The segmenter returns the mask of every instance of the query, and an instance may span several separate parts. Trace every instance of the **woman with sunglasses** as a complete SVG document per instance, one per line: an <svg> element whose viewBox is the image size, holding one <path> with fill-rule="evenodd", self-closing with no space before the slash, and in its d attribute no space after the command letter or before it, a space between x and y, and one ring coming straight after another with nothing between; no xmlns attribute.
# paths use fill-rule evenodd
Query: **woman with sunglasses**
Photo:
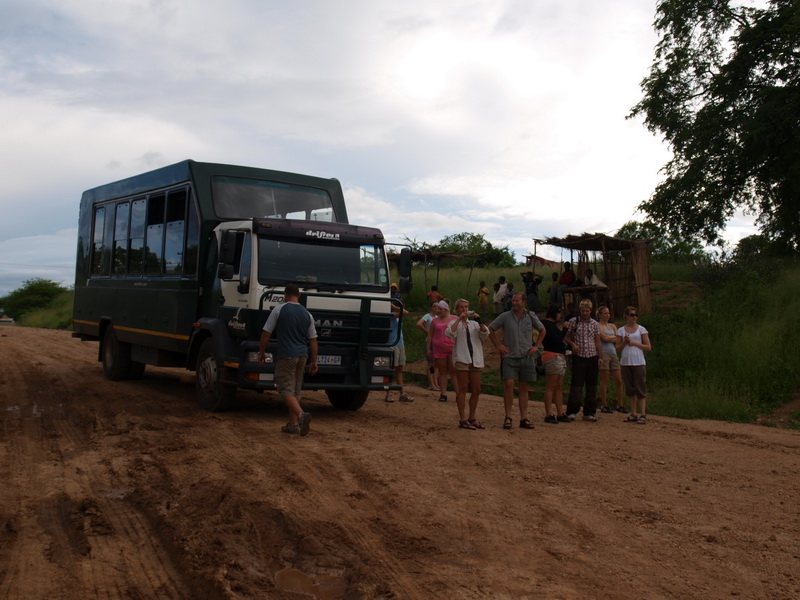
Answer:
<svg viewBox="0 0 800 600"><path fill-rule="evenodd" d="M626 324L617 331L616 349L622 352L620 360L622 378L625 385L626 393L629 399L630 413L624 421L642 424L647 424L646 409L646 363L643 351L651 351L651 344L648 331L637 323L638 311L635 307L629 306L625 308Z"/></svg>

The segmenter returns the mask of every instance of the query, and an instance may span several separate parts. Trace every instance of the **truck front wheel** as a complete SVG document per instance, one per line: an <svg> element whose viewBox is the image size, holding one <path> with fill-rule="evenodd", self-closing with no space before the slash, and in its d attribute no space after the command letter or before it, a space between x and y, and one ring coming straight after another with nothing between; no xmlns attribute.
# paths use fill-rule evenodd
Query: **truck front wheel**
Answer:
<svg viewBox="0 0 800 600"><path fill-rule="evenodd" d="M230 409L234 402L236 391L236 386L224 383L221 380L224 367L219 364L215 355L213 341L210 337L204 341L200 347L196 364L196 391L200 405L210 411L217 412Z"/></svg>
<svg viewBox="0 0 800 600"><path fill-rule="evenodd" d="M369 392L365 390L361 391L333 390L329 390L326 392L332 406L337 409L353 411L357 410L363 406L367 399Z"/></svg>

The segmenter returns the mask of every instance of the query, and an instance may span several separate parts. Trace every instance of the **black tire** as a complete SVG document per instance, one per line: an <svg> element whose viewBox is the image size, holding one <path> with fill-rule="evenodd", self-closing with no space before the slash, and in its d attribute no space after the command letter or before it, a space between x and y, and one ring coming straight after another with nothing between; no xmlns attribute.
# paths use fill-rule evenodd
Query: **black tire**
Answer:
<svg viewBox="0 0 800 600"><path fill-rule="evenodd" d="M114 381L124 380L128 378L131 366L131 349L130 344L119 342L112 325L108 325L105 331L103 339L102 356L102 360L104 373L107 379Z"/></svg>
<svg viewBox="0 0 800 600"><path fill-rule="evenodd" d="M332 406L339 410L355 411L362 407L366 401L369 394L367 390L359 391L335 390L329 390L326 392Z"/></svg>
<svg viewBox="0 0 800 600"><path fill-rule="evenodd" d="M225 368L219 364L215 355L213 340L209 337L201 345L197 357L195 377L198 402L204 408L213 412L218 412L230 409L234 404L236 392L236 386L222 383L221 379Z"/></svg>

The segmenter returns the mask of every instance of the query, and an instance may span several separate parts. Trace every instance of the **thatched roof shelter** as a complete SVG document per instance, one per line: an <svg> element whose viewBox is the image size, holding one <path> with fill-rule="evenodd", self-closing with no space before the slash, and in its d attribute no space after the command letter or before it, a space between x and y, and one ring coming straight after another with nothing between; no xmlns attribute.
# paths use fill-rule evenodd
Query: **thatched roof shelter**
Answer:
<svg viewBox="0 0 800 600"><path fill-rule="evenodd" d="M620 316L624 307L630 305L636 306L641 314L648 314L652 309L650 290L648 240L633 240L613 237L600 233L585 233L581 235L571 235L561 238L552 237L534 240L535 244L543 244L570 250L570 261L577 276L582 277L586 268L590 268L608 287L603 299L612 310L612 314ZM535 255L528 260L535 259Z"/></svg>

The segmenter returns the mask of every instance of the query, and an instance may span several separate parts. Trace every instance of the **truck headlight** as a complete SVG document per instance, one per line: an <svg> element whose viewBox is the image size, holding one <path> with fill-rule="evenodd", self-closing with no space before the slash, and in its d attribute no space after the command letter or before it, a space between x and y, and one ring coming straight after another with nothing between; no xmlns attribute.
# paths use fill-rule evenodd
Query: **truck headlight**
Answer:
<svg viewBox="0 0 800 600"><path fill-rule="evenodd" d="M259 352L249 352L247 355L247 362L258 363L259 361ZM265 364L269 364L273 363L273 357L272 353L265 353Z"/></svg>
<svg viewBox="0 0 800 600"><path fill-rule="evenodd" d="M377 356L373 358L373 367L378 368L391 368L391 358L388 356Z"/></svg>

